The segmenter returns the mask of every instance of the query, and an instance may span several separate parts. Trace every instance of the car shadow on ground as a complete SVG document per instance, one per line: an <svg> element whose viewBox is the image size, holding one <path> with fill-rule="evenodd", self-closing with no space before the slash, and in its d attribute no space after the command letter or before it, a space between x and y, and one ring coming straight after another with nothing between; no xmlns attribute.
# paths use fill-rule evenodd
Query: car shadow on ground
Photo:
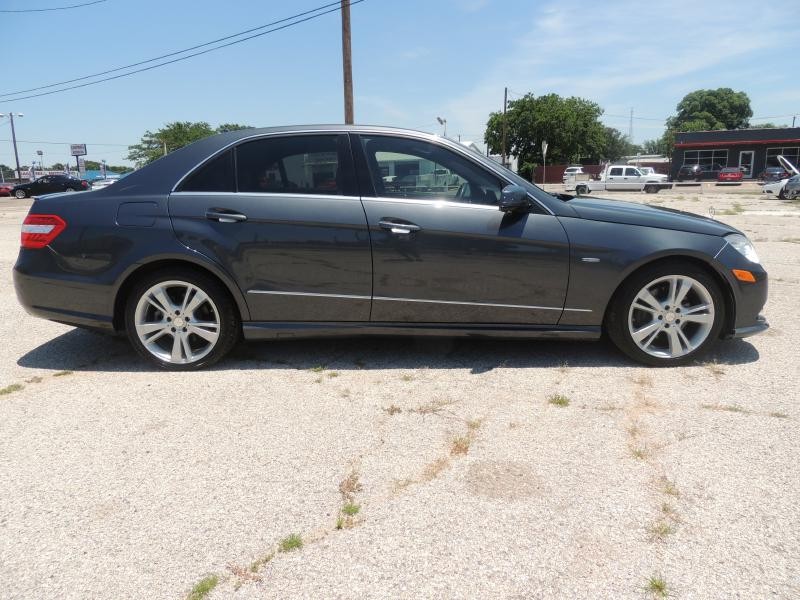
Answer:
<svg viewBox="0 0 800 600"><path fill-rule="evenodd" d="M474 374L489 372L495 368L604 367L635 367L639 365L623 356L608 342L443 338L413 337L365 337L241 343L226 359L212 368L219 371L292 368L302 370L321 367L340 370L383 369L468 369ZM50 340L25 354L16 362L21 367L57 370L121 372L158 371L137 355L125 338L116 338L83 330L75 329ZM731 365L750 363L759 360L758 350L746 340L722 340L702 361Z"/></svg>

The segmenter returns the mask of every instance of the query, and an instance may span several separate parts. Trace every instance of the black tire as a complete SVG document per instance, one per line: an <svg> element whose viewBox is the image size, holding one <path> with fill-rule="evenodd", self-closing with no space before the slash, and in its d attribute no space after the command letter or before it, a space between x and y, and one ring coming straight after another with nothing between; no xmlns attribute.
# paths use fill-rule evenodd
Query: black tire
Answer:
<svg viewBox="0 0 800 600"><path fill-rule="evenodd" d="M607 311L605 322L605 329L609 337L617 348L630 358L638 362L655 367L665 367L682 365L693 361L708 351L718 340L725 318L725 299L717 281L709 272L694 264L676 260L662 262L642 269L634 273L623 283L614 296ZM693 350L684 355L673 358L655 356L639 348L629 331L628 318L631 306L638 293L648 284L660 278L669 276L677 276L690 277L703 285L710 295L713 302L714 314L713 322L705 339Z"/></svg>
<svg viewBox="0 0 800 600"><path fill-rule="evenodd" d="M658 190L657 186L651 185L645 185L644 188L644 192L648 194L653 194L658 192Z"/></svg>
<svg viewBox="0 0 800 600"><path fill-rule="evenodd" d="M65 190L65 192L74 192L75 190L75 189L71 187L67 187Z"/></svg>
<svg viewBox="0 0 800 600"><path fill-rule="evenodd" d="M787 199L785 191L783 188L781 188L778 194L778 198L782 200L786 200Z"/></svg>
<svg viewBox="0 0 800 600"><path fill-rule="evenodd" d="M15 190L14 195L17 199L23 199L27 197L27 192L24 190Z"/></svg>
<svg viewBox="0 0 800 600"><path fill-rule="evenodd" d="M241 338L241 325L239 312L227 289L217 280L206 273L190 268L170 267L146 275L137 281L131 288L126 301L124 317L126 332L130 342L139 354L151 363L164 370L179 371L199 370L211 366L227 355ZM206 294L210 300L207 310L215 310L219 325L218 337L207 354L193 362L174 363L157 356L147 349L140 339L136 329L137 305L148 290L165 282L180 282L194 286ZM204 341L196 335L193 339L203 345ZM188 333L187 340L193 335Z"/></svg>
<svg viewBox="0 0 800 600"><path fill-rule="evenodd" d="M583 185L578 185L580 186L577 186L575 191L577 196L583 196L588 195L588 190L587 186Z"/></svg>

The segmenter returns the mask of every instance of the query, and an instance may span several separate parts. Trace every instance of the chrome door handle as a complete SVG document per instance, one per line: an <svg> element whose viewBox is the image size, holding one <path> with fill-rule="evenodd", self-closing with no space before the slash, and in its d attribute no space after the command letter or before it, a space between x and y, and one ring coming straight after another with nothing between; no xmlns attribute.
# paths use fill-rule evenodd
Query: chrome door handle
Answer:
<svg viewBox="0 0 800 600"><path fill-rule="evenodd" d="M389 231L390 233L398 235L409 235L412 233L420 231L421 227L412 223L402 222L397 222L387 219L383 219L378 222L378 224L381 228Z"/></svg>
<svg viewBox="0 0 800 600"><path fill-rule="evenodd" d="M208 209L205 214L206 218L210 220L215 220L221 223L228 223L243 222L247 220L247 216L243 214L223 209Z"/></svg>

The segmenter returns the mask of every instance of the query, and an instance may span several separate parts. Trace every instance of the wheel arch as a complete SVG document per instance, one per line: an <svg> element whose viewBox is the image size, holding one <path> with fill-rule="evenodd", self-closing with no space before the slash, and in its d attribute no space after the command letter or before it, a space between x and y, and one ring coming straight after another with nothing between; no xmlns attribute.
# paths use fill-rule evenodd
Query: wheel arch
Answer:
<svg viewBox="0 0 800 600"><path fill-rule="evenodd" d="M121 278L114 295L113 314L114 331L121 332L125 330L124 318L125 304L129 292L135 283L142 277L160 269L172 267L188 268L212 277L217 280L228 293L238 310L242 322L250 320L249 310L244 297L237 285L223 272L207 262L195 260L185 256L175 256L161 257L145 263L140 263L130 268Z"/></svg>
<svg viewBox="0 0 800 600"><path fill-rule="evenodd" d="M636 265L625 273L617 285L608 302L604 312L603 323L604 330L611 309L625 284L634 276L643 270L659 264L681 262L701 268L714 278L720 287L725 303L725 318L721 332L723 336L734 329L735 317L735 296L730 283L720 271L711 263L700 257L689 254L671 254L666 256L654 257Z"/></svg>

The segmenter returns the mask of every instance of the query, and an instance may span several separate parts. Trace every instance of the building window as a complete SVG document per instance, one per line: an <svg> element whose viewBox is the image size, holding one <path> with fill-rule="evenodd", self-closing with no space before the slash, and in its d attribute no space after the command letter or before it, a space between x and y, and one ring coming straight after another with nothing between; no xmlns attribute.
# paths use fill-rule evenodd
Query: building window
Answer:
<svg viewBox="0 0 800 600"><path fill-rule="evenodd" d="M781 166L777 159L777 155L782 155L797 167L800 162L800 147L779 147L777 148L768 148L766 156L766 166L769 167L782 167Z"/></svg>
<svg viewBox="0 0 800 600"><path fill-rule="evenodd" d="M728 163L728 150L715 149L713 150L688 150L684 152L684 164L691 165L697 164L702 165L706 165L719 164L726 167Z"/></svg>

